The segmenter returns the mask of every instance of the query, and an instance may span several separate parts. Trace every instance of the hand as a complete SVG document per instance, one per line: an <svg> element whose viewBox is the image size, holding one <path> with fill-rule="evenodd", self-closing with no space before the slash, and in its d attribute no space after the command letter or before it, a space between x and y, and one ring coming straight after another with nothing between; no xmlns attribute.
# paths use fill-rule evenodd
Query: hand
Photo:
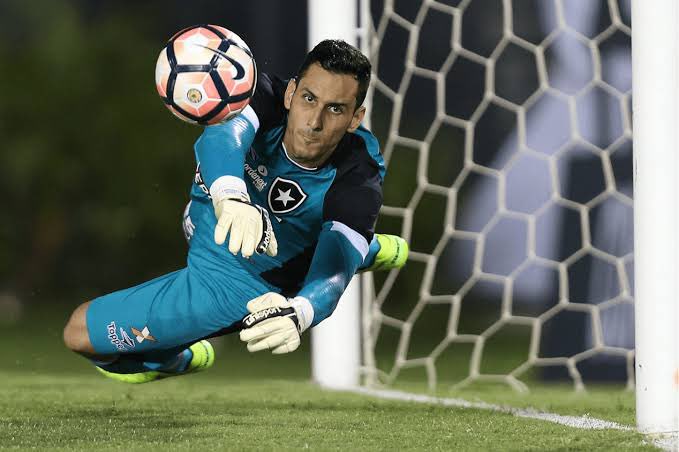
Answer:
<svg viewBox="0 0 679 452"><path fill-rule="evenodd" d="M269 216L267 211L258 205L251 203L248 194L241 193L227 196L218 200L213 200L216 216L218 220L214 236L215 243L220 246L225 242L227 234L229 234L228 250L235 255L240 251L243 257L249 258L255 251L259 254L265 253L270 256L275 256L277 252L277 243Z"/></svg>
<svg viewBox="0 0 679 452"><path fill-rule="evenodd" d="M309 301L301 296L290 300L275 292L269 292L248 302L247 307L250 314L243 318L240 338L243 342L247 342L247 347L250 352L254 352L271 349L273 354L289 353L297 349L300 344L300 334L309 327L313 319L313 309Z"/></svg>

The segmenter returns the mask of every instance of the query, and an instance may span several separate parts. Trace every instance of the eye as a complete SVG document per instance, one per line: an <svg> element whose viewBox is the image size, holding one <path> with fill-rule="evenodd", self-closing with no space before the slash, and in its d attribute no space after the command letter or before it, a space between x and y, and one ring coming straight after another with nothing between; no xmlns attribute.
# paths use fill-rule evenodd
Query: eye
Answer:
<svg viewBox="0 0 679 452"><path fill-rule="evenodd" d="M343 110L341 106L330 106L328 107L331 112L335 114L342 114L343 112Z"/></svg>
<svg viewBox="0 0 679 452"><path fill-rule="evenodd" d="M302 96L304 100L310 103L313 102L314 98L310 94L306 93L305 92Z"/></svg>

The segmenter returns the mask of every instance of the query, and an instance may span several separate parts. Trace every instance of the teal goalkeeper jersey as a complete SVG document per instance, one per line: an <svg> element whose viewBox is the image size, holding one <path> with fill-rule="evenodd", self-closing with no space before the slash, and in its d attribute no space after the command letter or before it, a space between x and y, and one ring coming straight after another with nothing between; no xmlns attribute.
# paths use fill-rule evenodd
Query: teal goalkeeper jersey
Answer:
<svg viewBox="0 0 679 452"><path fill-rule="evenodd" d="M207 127L195 145L197 168L191 192L192 202L211 207L210 195L220 177L231 176L243 179L252 202L268 210L279 246L277 256L255 255L248 259L230 255L226 244L220 248L254 277L264 281L275 290L289 297L301 295L310 299L317 313L314 324L331 313L339 297L336 290L323 295L326 283L332 285L333 276L340 270L325 267L338 260L338 254L344 255L344 263L337 263L352 275L365 258L373 235L373 229L382 201L382 183L386 170L376 139L364 126L345 135L331 156L321 167L312 169L300 166L289 157L282 141L286 124L286 112L282 99L287 82L261 73L258 80L256 92L248 108L236 118L221 124ZM208 227L196 225L195 234L207 234L210 239L190 240L208 246L215 229L212 222Z"/></svg>

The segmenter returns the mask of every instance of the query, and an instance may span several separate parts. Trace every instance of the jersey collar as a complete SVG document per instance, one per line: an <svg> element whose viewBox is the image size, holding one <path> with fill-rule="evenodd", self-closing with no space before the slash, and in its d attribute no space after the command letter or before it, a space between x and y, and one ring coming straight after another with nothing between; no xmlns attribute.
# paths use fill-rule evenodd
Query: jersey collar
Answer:
<svg viewBox="0 0 679 452"><path fill-rule="evenodd" d="M306 171L316 171L320 168L316 167L306 167L299 164L292 159L289 155L286 148L284 143L281 140L281 145L283 150L286 157L291 163L300 168Z"/></svg>

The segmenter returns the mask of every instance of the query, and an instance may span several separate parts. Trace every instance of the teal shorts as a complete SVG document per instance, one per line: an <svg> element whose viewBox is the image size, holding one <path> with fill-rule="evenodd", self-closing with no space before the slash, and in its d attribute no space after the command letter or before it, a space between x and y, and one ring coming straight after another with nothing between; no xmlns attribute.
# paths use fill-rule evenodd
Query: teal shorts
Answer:
<svg viewBox="0 0 679 452"><path fill-rule="evenodd" d="M98 354L141 353L150 351L167 350L191 344L200 339L228 333L239 329L240 322L247 313L246 302L267 292L280 290L265 281L249 268L247 261L237 258L227 251L226 245L220 246L214 244L213 233L216 221L210 201L203 200L190 203L190 219L188 207L184 215L184 229L190 244L187 261L187 267L130 288L122 290L94 299L87 310L87 326L91 343Z"/></svg>
<svg viewBox="0 0 679 452"><path fill-rule="evenodd" d="M97 354L139 353L168 349L190 344L200 339L229 333L239 329L240 321L247 313L246 305L248 301L273 289L261 280L254 277L236 263L230 266L212 269L188 267L154 279L134 287L122 290L94 299L87 310L87 324L90 341Z"/></svg>

